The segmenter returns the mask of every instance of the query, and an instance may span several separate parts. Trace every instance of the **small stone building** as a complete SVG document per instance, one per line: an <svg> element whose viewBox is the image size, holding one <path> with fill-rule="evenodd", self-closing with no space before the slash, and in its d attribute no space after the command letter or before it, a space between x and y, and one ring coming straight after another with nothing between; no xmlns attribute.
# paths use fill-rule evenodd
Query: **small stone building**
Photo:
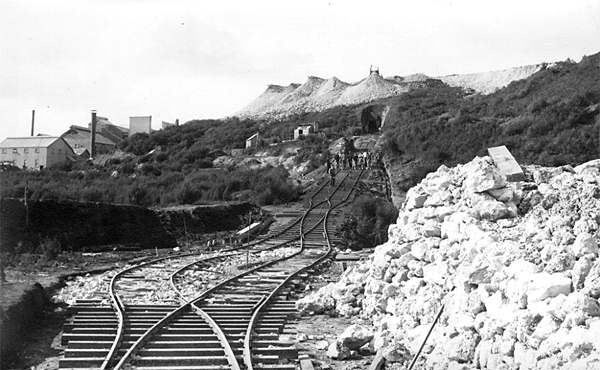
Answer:
<svg viewBox="0 0 600 370"><path fill-rule="evenodd" d="M50 166L68 161L75 158L75 154L72 148L62 137L50 136L33 136L29 137L17 137L7 138L0 143L0 162L5 163L9 163L17 167L25 169L33 169L38 170Z"/></svg>
<svg viewBox="0 0 600 370"><path fill-rule="evenodd" d="M255 147L257 147L259 143L260 138L258 133L255 133L255 134L246 139L246 141L245 148L247 149Z"/></svg>
<svg viewBox="0 0 600 370"><path fill-rule="evenodd" d="M298 140L300 137L304 137L314 133L314 129L312 125L306 125L302 126L298 126L294 131L294 140Z"/></svg>

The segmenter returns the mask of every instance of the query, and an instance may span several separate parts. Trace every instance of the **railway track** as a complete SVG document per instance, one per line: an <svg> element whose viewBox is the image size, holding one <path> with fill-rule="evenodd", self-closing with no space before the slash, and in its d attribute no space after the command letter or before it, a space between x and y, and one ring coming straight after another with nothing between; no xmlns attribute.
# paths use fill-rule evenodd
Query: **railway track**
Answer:
<svg viewBox="0 0 600 370"><path fill-rule="evenodd" d="M283 332L295 312L295 302L289 299L295 281L307 277L309 270L327 258L331 251L332 240L328 234L342 217L338 208L347 202L362 172L339 175L338 186L333 189L323 184L309 198L308 208L301 217L255 242L244 245L255 254L285 246L289 250L285 255L266 261L211 285L203 285L205 291L191 299L183 293L178 281L186 270L208 268L216 262L243 253L232 249L216 255L205 257L186 255L165 257L123 270L112 278L110 285L112 306L100 305L97 300L79 301L73 308L77 314L65 326L63 341L67 346L64 359L60 361L60 368L79 369L139 369L143 370L174 369L296 369L293 361L298 355L291 343L279 340L279 333ZM136 304L136 279L143 279L147 271L160 268L162 278L154 284L144 281L146 289L165 289L165 279L170 284L164 300L151 305Z"/></svg>

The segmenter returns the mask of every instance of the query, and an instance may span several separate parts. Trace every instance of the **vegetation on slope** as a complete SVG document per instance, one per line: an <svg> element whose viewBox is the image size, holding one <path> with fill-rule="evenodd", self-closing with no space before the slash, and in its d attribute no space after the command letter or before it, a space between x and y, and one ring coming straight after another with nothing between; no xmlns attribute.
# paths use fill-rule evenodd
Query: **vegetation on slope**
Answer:
<svg viewBox="0 0 600 370"><path fill-rule="evenodd" d="M26 180L28 184L28 197L33 200L68 200L131 204L146 206L202 203L213 201L250 200L260 204L273 204L291 201L297 199L300 193L298 186L290 180L287 171L282 168L268 168L252 170L191 169L186 172L162 171L155 173L144 168L155 168L142 164L141 169L136 169L131 174L122 173L115 177L111 176L114 167L107 168L69 171L53 169L34 172L15 171L4 173L1 180L2 188L1 197L23 197Z"/></svg>
<svg viewBox="0 0 600 370"><path fill-rule="evenodd" d="M414 90L394 100L395 115L393 121L386 123L384 130L386 147L391 156L399 156L406 161L417 159L420 164L413 170L423 175L423 168L432 169L443 163L449 165L467 161L478 155L485 155L489 146L506 145L520 163L532 163L551 166L581 163L598 157L600 153L600 53L576 63L563 62L543 69L525 80L516 81L490 95L468 95L458 88L446 87ZM421 176L413 176L413 183L419 180Z"/></svg>
<svg viewBox="0 0 600 370"><path fill-rule="evenodd" d="M388 231L388 226L396 220L398 213L391 202L385 199L368 194L363 194L354 200L349 213L351 216L344 224L341 231L343 240L349 248L356 250L373 247L381 244L387 241Z"/></svg>
<svg viewBox="0 0 600 370"><path fill-rule="evenodd" d="M257 132L261 134L263 146L292 138L294 127L315 121L320 123L321 136L314 136L301 141L297 163L309 161L309 170L321 165L327 157L327 138L339 138L345 131L361 128L354 110L341 107L321 112L304 114L292 117L283 122L271 122L232 118L221 120L193 120L181 126L168 128L148 134L136 134L120 143L120 149L131 155L110 160L100 167L82 163L63 165L37 172L9 171L4 173L1 180L3 197L23 197L26 179L29 183L29 196L33 199L45 199L110 202L142 205L146 206L184 204L211 201L236 200L251 200L263 205L297 200L300 190L284 168L244 169L230 169L212 168L213 160L232 149L244 148L246 138Z"/></svg>

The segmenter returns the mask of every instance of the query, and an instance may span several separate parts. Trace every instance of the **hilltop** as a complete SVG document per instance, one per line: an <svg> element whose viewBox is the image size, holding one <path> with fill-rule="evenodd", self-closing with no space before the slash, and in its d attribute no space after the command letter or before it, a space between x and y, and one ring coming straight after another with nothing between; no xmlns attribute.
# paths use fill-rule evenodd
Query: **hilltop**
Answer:
<svg viewBox="0 0 600 370"><path fill-rule="evenodd" d="M406 76L399 76L383 77L378 70L371 70L367 77L357 82L351 83L345 82L335 77L326 79L310 75L304 84L292 83L286 86L269 85L265 91L247 106L234 115L244 118L258 118L281 119L292 115L325 110L333 107L359 104L385 98L401 95L413 89L423 87L428 81L438 80L450 86L468 89L485 94L491 93L513 81L526 78L545 67L544 63L493 71L458 75L458 74L436 77L432 77L419 73Z"/></svg>
<svg viewBox="0 0 600 370"><path fill-rule="evenodd" d="M394 185L398 193L405 191L428 172L442 164L453 165L465 162L477 155L485 155L489 146L506 145L520 163L550 166L575 165L600 157L600 53L583 58L579 63L567 61L545 66L527 78L513 82L491 94L469 94L461 88L445 86L434 89L415 89L395 98L377 102L389 110L383 128L383 145L388 155L389 167L398 170Z"/></svg>

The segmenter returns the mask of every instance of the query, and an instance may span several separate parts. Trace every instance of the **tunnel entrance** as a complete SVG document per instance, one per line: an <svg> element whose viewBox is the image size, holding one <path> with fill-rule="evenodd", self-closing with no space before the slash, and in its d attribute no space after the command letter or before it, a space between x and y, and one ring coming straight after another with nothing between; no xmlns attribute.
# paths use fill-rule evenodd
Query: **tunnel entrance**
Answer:
<svg viewBox="0 0 600 370"><path fill-rule="evenodd" d="M368 106L362 110L361 115L361 122L362 130L364 134L370 134L377 133L381 128L386 115L389 109L390 108L386 105L377 104Z"/></svg>

